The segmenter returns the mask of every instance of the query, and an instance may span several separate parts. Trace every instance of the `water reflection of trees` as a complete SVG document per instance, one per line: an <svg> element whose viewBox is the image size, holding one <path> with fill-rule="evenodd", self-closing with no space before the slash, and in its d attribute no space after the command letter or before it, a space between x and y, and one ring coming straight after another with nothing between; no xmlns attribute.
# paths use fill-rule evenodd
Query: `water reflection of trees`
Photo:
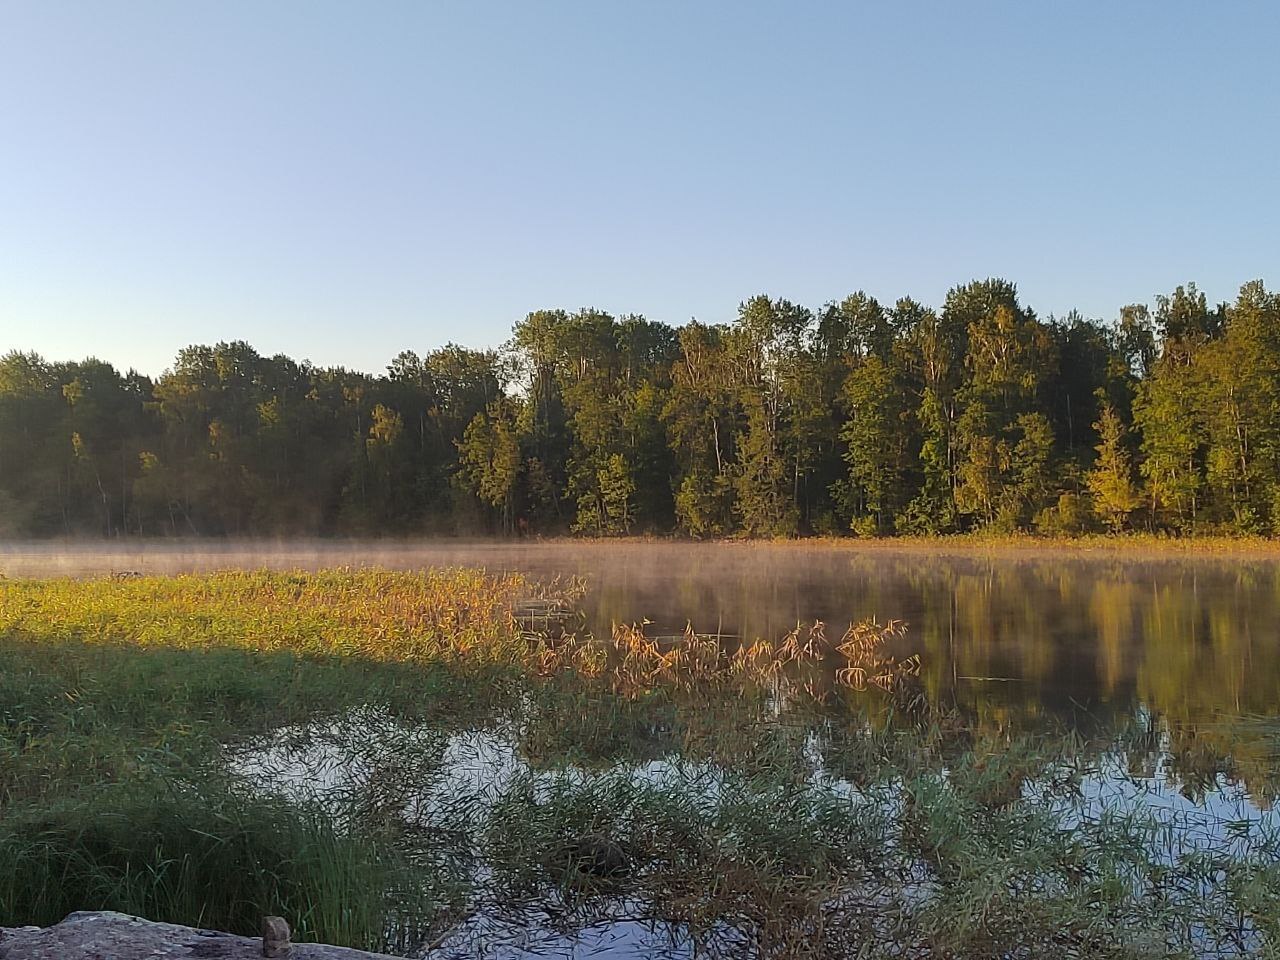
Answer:
<svg viewBox="0 0 1280 960"><path fill-rule="evenodd" d="M1267 736L1250 738L1226 717L1274 715L1280 702L1280 565L1263 561L1145 561L1048 556L939 558L913 553L721 547L680 557L660 551L631 557L622 573L603 565L589 600L594 624L648 617L677 629L690 619L697 629L749 636L777 636L801 621L820 619L839 625L868 616L907 619L910 628L901 653L921 652L924 662L923 684L931 703L957 710L982 731L1011 733L1060 726L1120 730L1141 709L1148 722L1163 730L1164 769L1175 770L1191 791L1224 778L1243 780L1259 798L1275 794L1273 749ZM1152 759L1138 750L1132 763L1148 767Z"/></svg>

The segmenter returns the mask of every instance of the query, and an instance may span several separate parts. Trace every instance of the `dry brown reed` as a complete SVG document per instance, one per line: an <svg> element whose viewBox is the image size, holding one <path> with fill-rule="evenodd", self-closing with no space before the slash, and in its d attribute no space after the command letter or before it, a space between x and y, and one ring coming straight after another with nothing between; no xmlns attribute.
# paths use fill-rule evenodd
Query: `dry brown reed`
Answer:
<svg viewBox="0 0 1280 960"><path fill-rule="evenodd" d="M685 691L741 686L789 684L817 696L819 687L810 675L816 670L831 676L835 685L861 691L873 686L890 692L907 678L919 675L921 663L918 653L899 660L888 649L907 633L901 620L881 624L871 620L852 623L835 642L828 637L826 623L799 624L779 640L758 639L748 642L715 634L698 633L689 624L681 635L649 636L644 629L649 623L614 623L608 642L575 632L527 633L530 643L528 662L537 674L547 677L570 672L593 678L607 676L616 692L635 696L659 686Z"/></svg>

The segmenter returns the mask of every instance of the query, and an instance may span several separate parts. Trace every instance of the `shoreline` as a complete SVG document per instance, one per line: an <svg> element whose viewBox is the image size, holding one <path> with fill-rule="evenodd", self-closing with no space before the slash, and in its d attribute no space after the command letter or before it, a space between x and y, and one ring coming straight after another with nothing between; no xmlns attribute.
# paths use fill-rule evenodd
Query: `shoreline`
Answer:
<svg viewBox="0 0 1280 960"><path fill-rule="evenodd" d="M440 552L442 565L473 565L479 557L448 559L450 554L534 555L545 552L707 551L746 552L773 550L842 554L928 555L932 557L1023 560L1045 559L1202 562L1233 560L1280 562L1280 538L1215 536L1176 538L1144 534L1107 535L1061 538L1017 535L998 537L980 534L961 534L936 537L898 537L882 538L822 537L763 539L729 538L699 540L652 536L597 538L562 536L524 539L444 537L356 538L298 537L95 539L72 538L0 540L0 577L127 572L154 561L189 559L217 562L220 558L241 568L260 562L279 567L280 562L343 564L344 555L361 566L413 562L421 552ZM201 563L200 570L217 569Z"/></svg>

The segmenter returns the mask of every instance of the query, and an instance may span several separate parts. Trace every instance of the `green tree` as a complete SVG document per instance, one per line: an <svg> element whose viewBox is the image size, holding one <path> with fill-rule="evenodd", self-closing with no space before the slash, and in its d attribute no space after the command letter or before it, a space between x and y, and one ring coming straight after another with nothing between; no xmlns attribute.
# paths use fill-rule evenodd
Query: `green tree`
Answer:
<svg viewBox="0 0 1280 960"><path fill-rule="evenodd" d="M515 532L518 489L522 467L522 459L517 412L510 401L501 399L491 403L485 412L476 414L458 444L460 459L459 483L496 512L502 532L509 535Z"/></svg>
<svg viewBox="0 0 1280 960"><path fill-rule="evenodd" d="M909 361L904 365L913 371L916 385L911 397L916 406L914 420L918 430L918 484L901 517L900 528L915 533L946 533L957 529L959 512L956 500L959 460L957 423L960 412L960 391L964 378L964 360L967 349L968 327L975 310L960 287L949 293L948 306L941 315L909 299L900 300L895 309L903 335L903 351Z"/></svg>
<svg viewBox="0 0 1280 960"><path fill-rule="evenodd" d="M1099 437L1096 462L1086 476L1087 486L1092 495L1095 512L1116 532L1123 530L1130 514L1140 504L1140 496L1133 478L1133 465L1127 446L1127 429L1114 408L1108 403L1104 403L1099 421L1093 425Z"/></svg>
<svg viewBox="0 0 1280 960"><path fill-rule="evenodd" d="M743 533L753 536L788 536L798 532L800 516L796 498L804 457L796 442L805 432L789 430L797 411L787 388L789 367L797 359L812 323L810 312L785 300L773 300L761 294L740 304L738 318L729 335L727 357L730 362L742 414L736 440L738 459L734 477L735 509Z"/></svg>
<svg viewBox="0 0 1280 960"><path fill-rule="evenodd" d="M675 529L694 536L787 536L809 532L942 533L981 526L1078 532L1089 525L1092 510L1115 530L1140 521L1173 531L1280 532L1280 300L1258 281L1245 284L1233 304L1213 307L1192 283L1156 299L1154 309L1131 303L1110 326L1071 313L1042 323L1007 281L988 278L953 287L938 312L906 297L887 308L861 290L814 313L785 299L757 296L742 302L732 324L680 327L590 309L534 311L517 323L505 351L476 351L451 343L423 355L402 351L379 376L260 354L243 341L186 347L157 381L92 360L56 363L22 352L0 356L0 531L9 536L303 533L571 530L600 535Z"/></svg>
<svg viewBox="0 0 1280 960"><path fill-rule="evenodd" d="M672 388L661 413L674 459L675 492L674 507L678 529L695 537L723 535L731 529L734 494L732 476L735 457L737 406L723 327L703 325L695 321L677 330L679 354L672 368Z"/></svg>
<svg viewBox="0 0 1280 960"><path fill-rule="evenodd" d="M917 415L921 433L919 460L922 482L916 495L907 505L897 524L903 531L918 534L937 534L949 532L955 528L957 507L955 502L954 479L951 461L950 426L943 402L933 388L928 387L924 390Z"/></svg>
<svg viewBox="0 0 1280 960"><path fill-rule="evenodd" d="M514 364L521 375L528 402L521 407L521 433L525 438L529 459L538 461L537 472L540 478L531 512L551 523L560 524L566 521L562 507L562 494L566 487L571 438L561 387L563 374L567 363L566 342L569 336L569 316L564 310L539 310L529 314L514 327L512 342Z"/></svg>
<svg viewBox="0 0 1280 960"><path fill-rule="evenodd" d="M853 530L866 534L891 533L900 502L904 469L902 442L903 429L902 396L889 365L878 355L872 354L859 362L844 383L843 400L848 417L839 434L845 446L844 456L848 466L848 495Z"/></svg>
<svg viewBox="0 0 1280 960"><path fill-rule="evenodd" d="M1280 298L1268 293L1260 280L1244 285L1235 304L1227 309L1224 334L1204 346L1193 362L1200 369L1203 394L1199 401L1207 444L1205 460L1205 487L1218 523L1234 530L1258 533L1272 528L1278 478L1277 453L1280 448Z"/></svg>
<svg viewBox="0 0 1280 960"><path fill-rule="evenodd" d="M988 279L950 292L946 310L954 321L967 320L966 377L956 396L961 412L956 421L956 503L960 512L983 524L999 523L1006 530L1025 524L1048 503L1051 491L1046 479L1054 443L1052 429L1042 411L1041 391L1047 376L1057 370L1058 358L1050 331L1018 303L1014 287L1006 282Z"/></svg>
<svg viewBox="0 0 1280 960"><path fill-rule="evenodd" d="M627 534L631 529L635 488L631 470L623 455L616 453L608 456L598 472L594 488L583 494L579 501L575 530L601 536Z"/></svg>
<svg viewBox="0 0 1280 960"><path fill-rule="evenodd" d="M1205 404L1211 390L1205 379L1215 351L1210 349L1225 330L1223 310L1210 311L1205 298L1193 284L1178 287L1171 296L1157 298L1156 321L1162 335L1159 355L1137 390L1134 402L1134 423L1141 436L1141 472L1153 521L1181 532L1193 532L1201 522L1210 445Z"/></svg>

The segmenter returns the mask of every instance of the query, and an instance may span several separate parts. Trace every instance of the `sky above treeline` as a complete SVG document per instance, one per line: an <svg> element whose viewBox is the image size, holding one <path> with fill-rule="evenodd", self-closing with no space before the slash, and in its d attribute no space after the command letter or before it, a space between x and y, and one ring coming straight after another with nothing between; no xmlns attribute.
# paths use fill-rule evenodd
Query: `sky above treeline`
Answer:
<svg viewBox="0 0 1280 960"><path fill-rule="evenodd" d="M1192 279L1217 302L1254 277L1277 283L1280 224L1280 5L1269 3L1076 3L412 2L0 2L0 350L35 350L54 360L92 356L157 375L186 344L246 338L261 351L378 372L401 348L424 352L449 341L496 347L530 309L590 306L674 323L730 321L740 300L762 292L815 307L861 288L889 303L905 293L936 306L949 287L976 277L1006 276L1042 316L1076 310L1102 319Z"/></svg>

